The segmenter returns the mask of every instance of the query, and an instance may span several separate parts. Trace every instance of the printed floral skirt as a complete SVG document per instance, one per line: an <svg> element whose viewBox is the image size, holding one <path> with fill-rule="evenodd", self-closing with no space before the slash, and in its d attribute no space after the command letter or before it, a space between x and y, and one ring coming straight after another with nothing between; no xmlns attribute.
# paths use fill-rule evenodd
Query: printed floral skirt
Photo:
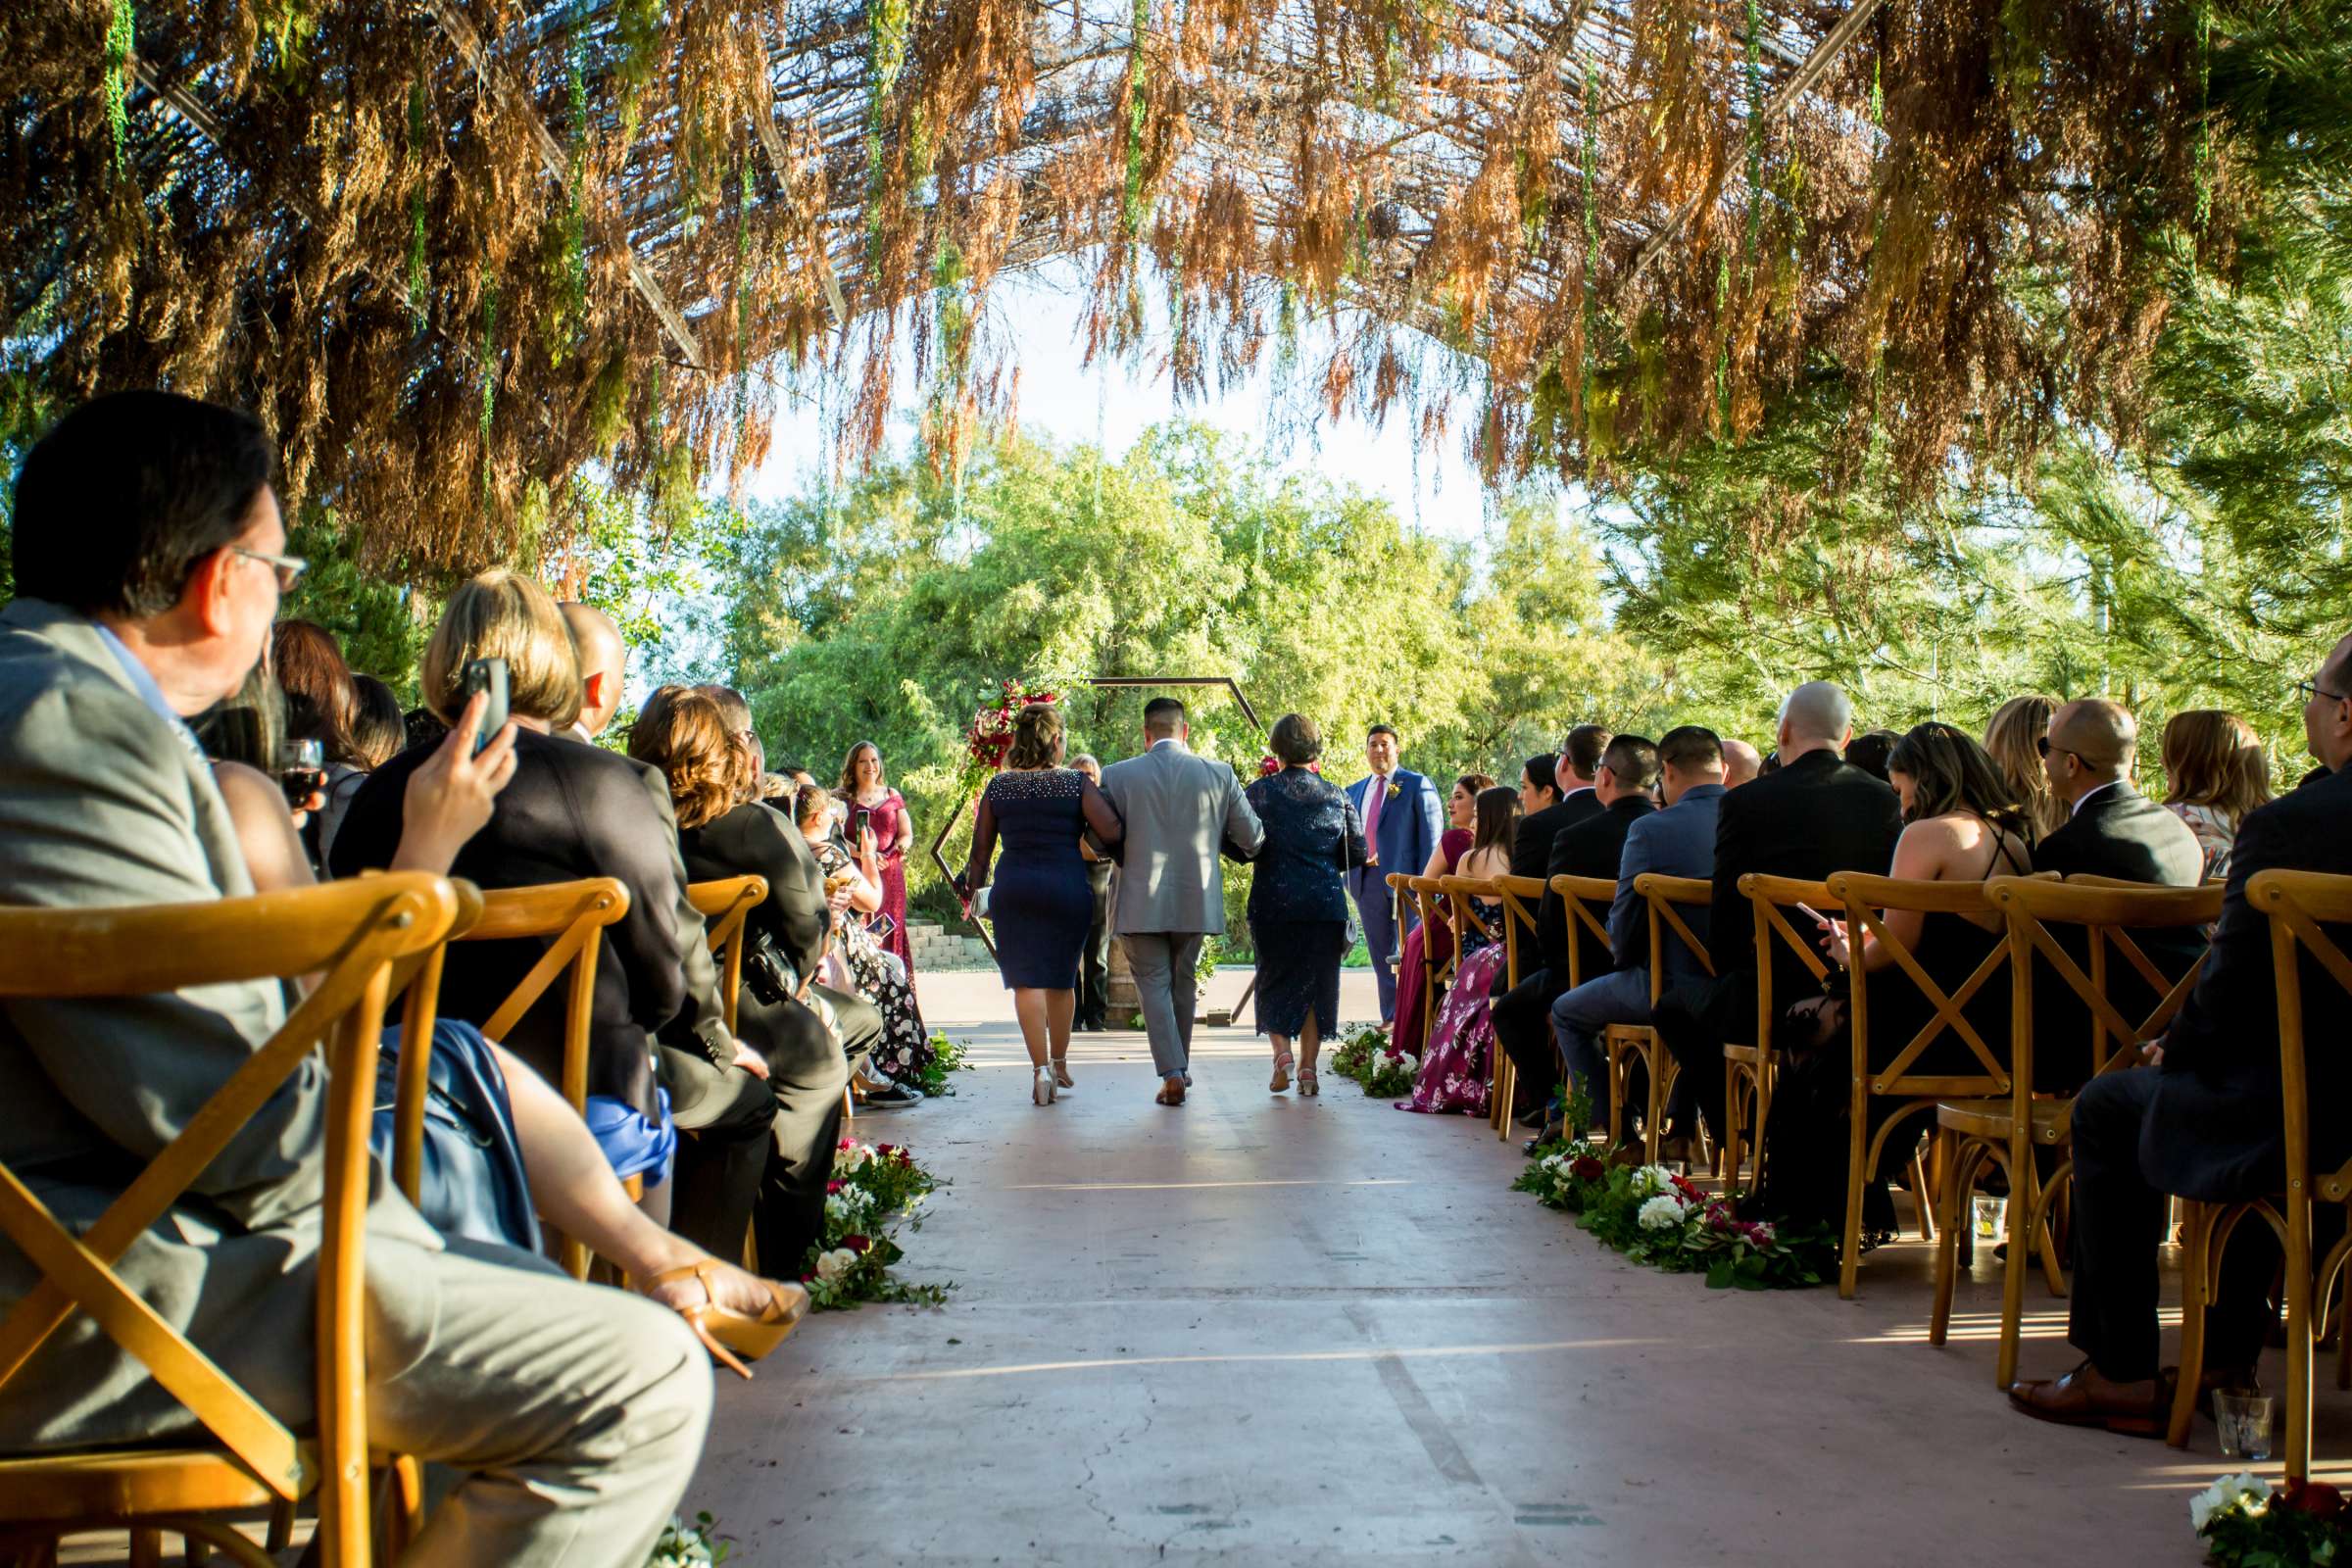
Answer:
<svg viewBox="0 0 2352 1568"><path fill-rule="evenodd" d="M1496 1044L1491 1019L1490 993L1497 975L1501 973L1507 956L1501 944L1489 944L1466 955L1443 1002L1409 1100L1396 1102L1396 1108L1419 1112L1486 1114L1489 1103L1489 1065Z"/></svg>
<svg viewBox="0 0 2352 1568"><path fill-rule="evenodd" d="M931 1061L929 1040L906 970L898 956L883 949L863 927L852 927L846 942L847 959L858 990L877 1007L885 1028L872 1064L879 1074L904 1083L918 1079Z"/></svg>

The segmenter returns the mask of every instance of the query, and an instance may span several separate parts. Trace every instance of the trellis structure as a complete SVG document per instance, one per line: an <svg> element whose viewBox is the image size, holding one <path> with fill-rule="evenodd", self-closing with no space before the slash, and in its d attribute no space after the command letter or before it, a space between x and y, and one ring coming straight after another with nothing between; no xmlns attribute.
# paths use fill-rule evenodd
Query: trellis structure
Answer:
<svg viewBox="0 0 2352 1568"><path fill-rule="evenodd" d="M667 505L760 461L776 418L812 416L796 393L838 378L836 447L854 459L883 441L898 344L910 338L936 461L957 465L980 424L1011 410L1019 342L986 308L997 278L1059 256L1085 259L1081 326L1093 353L1145 356L1189 398L1271 361L1338 411L1404 419L1414 440L1460 439L1496 479L1544 470L1598 481L1755 428L1784 397L1832 385L1851 410L1849 468L1880 438L1911 490L1929 492L1962 456L2018 457L2064 416L2130 431L2134 373L2161 316L2157 248L2214 245L2234 193L2227 139L2203 120L2208 0L25 0L0 15L0 184L11 426L104 386L162 383L256 406L280 435L290 497L335 504L380 568L423 580L540 549L565 528L564 482L590 464Z"/></svg>

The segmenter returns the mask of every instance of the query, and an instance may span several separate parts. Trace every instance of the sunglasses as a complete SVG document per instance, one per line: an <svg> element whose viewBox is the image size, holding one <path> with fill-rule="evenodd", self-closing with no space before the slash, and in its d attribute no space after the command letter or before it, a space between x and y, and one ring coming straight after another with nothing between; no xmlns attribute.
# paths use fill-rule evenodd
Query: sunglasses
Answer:
<svg viewBox="0 0 2352 1568"><path fill-rule="evenodd" d="M2035 738L2036 751L2041 758L2046 759L2055 751L2060 755L2075 757L2078 760L2082 760L2081 753L2062 748L2053 748L2046 734Z"/></svg>

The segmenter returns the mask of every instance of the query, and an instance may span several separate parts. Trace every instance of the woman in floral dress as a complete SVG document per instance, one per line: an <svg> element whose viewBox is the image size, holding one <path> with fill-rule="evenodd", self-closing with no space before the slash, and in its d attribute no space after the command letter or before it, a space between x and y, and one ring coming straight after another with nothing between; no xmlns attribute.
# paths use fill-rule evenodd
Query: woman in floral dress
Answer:
<svg viewBox="0 0 2352 1568"><path fill-rule="evenodd" d="M867 810L878 853L878 885L882 900L874 912L880 946L898 958L910 987L913 982L910 939L906 929L907 911L906 861L914 834L904 797L886 784L879 750L871 741L860 741L852 748L844 761L837 792L850 808L853 827L857 809Z"/></svg>
<svg viewBox="0 0 2352 1568"><path fill-rule="evenodd" d="M839 927L843 953L857 990L874 1004L884 1022L884 1037L872 1065L876 1072L902 1084L917 1084L931 1063L932 1052L907 970L859 920L844 920ZM831 800L823 789L812 786L802 789L795 802L795 820L826 876L829 890L847 876L851 909L868 913L882 906L883 895L875 869L875 836L870 827L860 841L858 858L855 861L831 832Z"/></svg>
<svg viewBox="0 0 2352 1568"><path fill-rule="evenodd" d="M1442 1003L1409 1099L1396 1107L1420 1112L1486 1113L1489 1101L1488 1078L1495 1038L1491 1019L1490 993L1506 960L1499 902L1468 899L1471 920L1457 934L1462 954L1452 985ZM1516 789L1505 786L1489 788L1478 794L1474 845L1458 863L1455 874L1473 880L1508 874L1511 845L1522 808Z"/></svg>

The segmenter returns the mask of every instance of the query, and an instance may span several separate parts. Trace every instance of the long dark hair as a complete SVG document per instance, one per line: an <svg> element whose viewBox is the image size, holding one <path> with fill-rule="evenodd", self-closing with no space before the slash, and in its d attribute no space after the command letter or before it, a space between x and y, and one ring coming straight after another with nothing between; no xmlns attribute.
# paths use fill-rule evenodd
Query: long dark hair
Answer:
<svg viewBox="0 0 2352 1568"><path fill-rule="evenodd" d="M1897 741L1887 759L1888 771L1899 771L1913 779L1913 803L1905 817L1906 823L1961 811L1979 816L1998 829L2027 837L2030 821L2008 781L1988 752L1966 732L1944 722L1927 722L1914 727Z"/></svg>
<svg viewBox="0 0 2352 1568"><path fill-rule="evenodd" d="M1507 857L1511 849L1516 827L1522 813L1522 805L1517 789L1506 786L1494 786L1482 790L1478 793L1473 845L1462 858L1465 862L1473 856L1486 849L1499 849Z"/></svg>

